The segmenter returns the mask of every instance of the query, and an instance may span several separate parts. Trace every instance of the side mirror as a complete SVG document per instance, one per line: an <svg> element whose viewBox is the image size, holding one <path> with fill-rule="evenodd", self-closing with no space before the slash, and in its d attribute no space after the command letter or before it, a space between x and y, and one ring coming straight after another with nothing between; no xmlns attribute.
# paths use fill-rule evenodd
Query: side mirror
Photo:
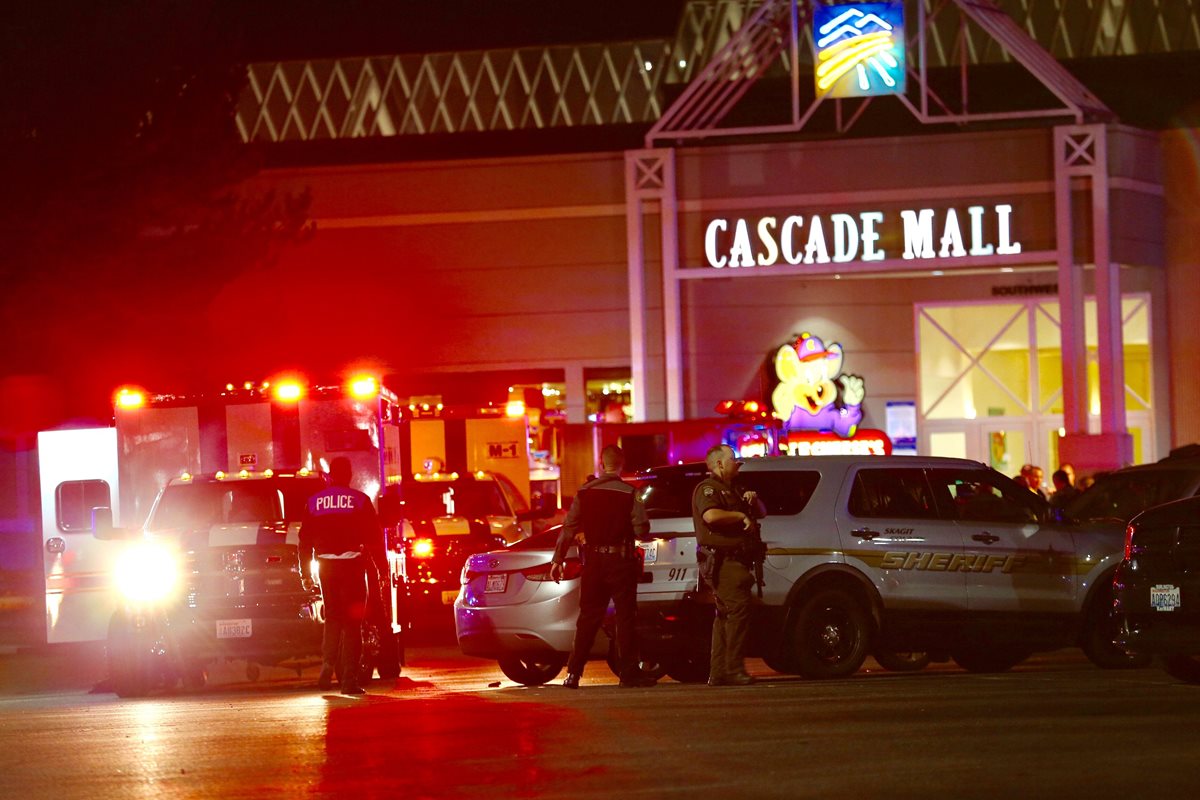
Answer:
<svg viewBox="0 0 1200 800"><path fill-rule="evenodd" d="M130 538L129 532L124 529L114 527L111 507L94 507L92 511L91 523L94 538L107 541L120 540Z"/></svg>

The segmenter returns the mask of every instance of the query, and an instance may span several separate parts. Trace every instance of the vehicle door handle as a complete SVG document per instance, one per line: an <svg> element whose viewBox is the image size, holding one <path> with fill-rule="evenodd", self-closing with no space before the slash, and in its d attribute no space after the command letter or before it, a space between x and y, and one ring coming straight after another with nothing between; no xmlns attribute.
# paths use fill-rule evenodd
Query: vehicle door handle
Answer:
<svg viewBox="0 0 1200 800"><path fill-rule="evenodd" d="M973 540L982 542L986 544L991 544L999 541L1000 537L986 532L975 534L971 537Z"/></svg>
<svg viewBox="0 0 1200 800"><path fill-rule="evenodd" d="M880 535L879 532L868 528L859 528L851 531L851 534L855 536L869 541Z"/></svg>

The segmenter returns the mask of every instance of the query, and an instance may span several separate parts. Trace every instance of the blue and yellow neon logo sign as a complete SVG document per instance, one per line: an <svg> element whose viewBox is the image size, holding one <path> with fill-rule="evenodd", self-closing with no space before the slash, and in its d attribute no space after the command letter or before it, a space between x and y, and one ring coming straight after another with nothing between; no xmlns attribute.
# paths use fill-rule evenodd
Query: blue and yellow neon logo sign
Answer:
<svg viewBox="0 0 1200 800"><path fill-rule="evenodd" d="M817 95L821 97L862 97L904 93L905 89L905 47L903 1L856 3L814 7L813 28L816 57L815 75Z"/></svg>

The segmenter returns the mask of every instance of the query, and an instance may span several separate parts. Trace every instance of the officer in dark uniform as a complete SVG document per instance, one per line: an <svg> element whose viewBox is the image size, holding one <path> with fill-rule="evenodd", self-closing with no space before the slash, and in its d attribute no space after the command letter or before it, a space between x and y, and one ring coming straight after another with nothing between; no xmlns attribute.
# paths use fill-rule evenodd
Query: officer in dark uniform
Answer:
<svg viewBox="0 0 1200 800"><path fill-rule="evenodd" d="M564 687L578 688L583 669L611 598L615 607L616 636L620 668L620 687L654 686L656 679L642 674L638 666L635 632L636 596L641 564L636 548L636 539L649 532L649 523L642 503L636 499L634 488L619 477L625 459L620 448L609 445L601 453L603 474L585 483L576 495L557 543L550 574L557 583L563 575L566 553L581 531L583 541L580 547L583 558L579 615Z"/></svg>
<svg viewBox="0 0 1200 800"><path fill-rule="evenodd" d="M723 445L711 448L706 455L706 464L711 474L697 485L693 495L693 519L699 547L698 558L701 576L714 591L716 608L711 641L709 685L747 685L755 681L745 670L744 660L755 577L753 572L756 519L766 514L754 491L742 491L733 484L740 464L730 447Z"/></svg>
<svg viewBox="0 0 1200 800"><path fill-rule="evenodd" d="M330 486L309 498L303 523L299 535L302 564L307 564L316 555L325 615L322 649L322 668L318 682L320 689L330 689L335 670L340 679L342 693L350 695L364 694L364 689L359 684L359 669L362 651L362 627L368 600L368 576L373 567L369 558L383 537L373 505L367 495L350 487L352 472L349 460L339 456L331 461L329 471Z"/></svg>

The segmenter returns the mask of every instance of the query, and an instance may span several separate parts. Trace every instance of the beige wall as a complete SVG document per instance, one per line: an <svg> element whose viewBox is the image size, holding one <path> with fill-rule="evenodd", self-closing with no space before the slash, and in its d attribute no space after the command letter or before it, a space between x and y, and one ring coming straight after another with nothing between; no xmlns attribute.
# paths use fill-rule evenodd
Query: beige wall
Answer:
<svg viewBox="0 0 1200 800"><path fill-rule="evenodd" d="M1170 341L1172 446L1200 442L1200 394L1197 390L1197 378L1200 374L1200 301L1200 197L1200 129L1167 130L1163 135L1164 160L1169 166L1165 174L1167 242L1167 320Z"/></svg>

